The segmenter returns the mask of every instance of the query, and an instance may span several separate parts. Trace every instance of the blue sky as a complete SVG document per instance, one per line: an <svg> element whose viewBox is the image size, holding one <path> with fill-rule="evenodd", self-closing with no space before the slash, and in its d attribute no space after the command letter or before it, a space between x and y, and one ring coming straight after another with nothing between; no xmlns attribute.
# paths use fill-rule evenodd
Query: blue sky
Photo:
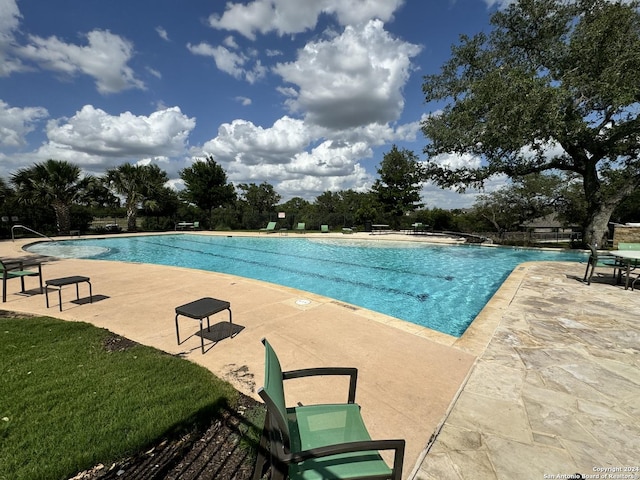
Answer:
<svg viewBox="0 0 640 480"><path fill-rule="evenodd" d="M437 73L461 34L472 35L489 28L489 15L508 0L264 0L237 2L194 0L58 0L52 1L0 0L0 176L7 180L18 169L51 158L77 163L86 173L101 175L106 169L125 163L156 163L168 173L175 188L182 188L178 171L211 154L235 184L270 182L285 200L299 196L311 201L326 190L368 190L375 179L377 166L393 144L412 150L422 159L425 140L419 128L421 118L441 107L425 104L421 89L423 75ZM427 207L456 208L473 204L473 193L462 196L426 184L422 195ZM441 161L473 163L477 159L448 157Z"/></svg>

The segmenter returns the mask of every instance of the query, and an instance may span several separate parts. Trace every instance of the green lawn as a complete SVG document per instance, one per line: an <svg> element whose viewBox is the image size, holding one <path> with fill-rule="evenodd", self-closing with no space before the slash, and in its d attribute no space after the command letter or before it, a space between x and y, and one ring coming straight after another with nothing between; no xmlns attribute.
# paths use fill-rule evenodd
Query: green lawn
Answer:
<svg viewBox="0 0 640 480"><path fill-rule="evenodd" d="M139 344L123 351L108 351L104 346L106 340L114 334L85 323L69 322L45 318L0 318L0 480L65 479L98 463L107 464L137 452L162 437L211 419L224 405L233 405L237 398L237 393L230 384L219 379L206 369L187 361Z"/></svg>

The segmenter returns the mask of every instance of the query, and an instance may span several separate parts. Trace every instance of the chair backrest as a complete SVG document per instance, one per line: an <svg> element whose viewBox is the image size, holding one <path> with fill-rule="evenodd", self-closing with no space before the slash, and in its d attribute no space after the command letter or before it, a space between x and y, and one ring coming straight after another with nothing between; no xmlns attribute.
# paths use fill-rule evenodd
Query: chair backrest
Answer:
<svg viewBox="0 0 640 480"><path fill-rule="evenodd" d="M194 221L193 223L193 227L195 228L199 228L199 221Z"/></svg>
<svg viewBox="0 0 640 480"><path fill-rule="evenodd" d="M328 232L329 230L328 225L321 225L321 232Z"/></svg>
<svg viewBox="0 0 640 480"><path fill-rule="evenodd" d="M275 229L276 225L277 222L273 221L275 222L269 222L266 228L267 230L271 230Z"/></svg>
<svg viewBox="0 0 640 480"><path fill-rule="evenodd" d="M275 352L267 340L263 337L262 341L265 347L265 373L264 386L258 390L258 393L265 403L267 407L267 412L275 422L282 435L282 439L284 447L288 451L290 447L290 436L289 432L283 382L283 376L281 366L278 358Z"/></svg>
<svg viewBox="0 0 640 480"><path fill-rule="evenodd" d="M618 250L640 250L640 243L625 243L622 242L618 243Z"/></svg>
<svg viewBox="0 0 640 480"><path fill-rule="evenodd" d="M305 228L305 223L298 223L297 225L297 229L300 230L304 230Z"/></svg>

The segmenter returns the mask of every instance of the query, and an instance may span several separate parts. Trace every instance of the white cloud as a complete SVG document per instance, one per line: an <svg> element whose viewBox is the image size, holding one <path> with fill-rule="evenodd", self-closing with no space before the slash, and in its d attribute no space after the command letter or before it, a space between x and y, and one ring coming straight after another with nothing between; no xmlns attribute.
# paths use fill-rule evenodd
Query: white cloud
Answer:
<svg viewBox="0 0 640 480"><path fill-rule="evenodd" d="M451 209L471 208L475 202L478 192L468 192L461 194L452 189L443 189L432 184L428 184L423 187L421 194L422 201L427 209L437 207Z"/></svg>
<svg viewBox="0 0 640 480"><path fill-rule="evenodd" d="M152 75L157 78L160 79L162 78L162 74L158 71L150 67L147 67L147 71Z"/></svg>
<svg viewBox="0 0 640 480"><path fill-rule="evenodd" d="M490 8L494 6L495 5L497 5L499 9L503 9L509 6L510 4L515 3L516 0L484 0L488 7Z"/></svg>
<svg viewBox="0 0 640 480"><path fill-rule="evenodd" d="M447 153L436 156L431 159L436 164L447 167L453 170L461 168L479 168L481 165L481 160L479 157L468 154Z"/></svg>
<svg viewBox="0 0 640 480"><path fill-rule="evenodd" d="M292 112L303 111L308 122L329 128L342 129L375 123L383 124L397 119L403 110L404 104L402 89L408 78L411 67L411 58L419 53L421 47L394 38L385 30L382 21L374 20L361 27L347 26L342 35L323 41L309 43L300 51L295 62L278 64L274 69L286 82L296 85L297 89L288 90L290 97L287 102Z"/></svg>
<svg viewBox="0 0 640 480"><path fill-rule="evenodd" d="M327 139L319 140L321 133L317 128L309 127L304 121L286 116L276 121L271 128L263 128L245 120L236 120L229 124L223 124L219 129L217 137L203 144L201 155L212 155L215 159L226 171L230 180L236 183L260 183L267 180L286 199L296 195L310 200L328 189L334 191L352 188L363 190L369 186L373 181L359 161L372 156L372 150L368 142L358 141L349 142Z"/></svg>
<svg viewBox="0 0 640 480"><path fill-rule="evenodd" d="M47 134L49 141L38 150L38 156L50 158L69 159L88 168L99 165L101 170L128 161L137 161L147 158L162 158L179 156L185 153L189 134L195 126L195 119L186 117L177 106L157 111L148 116L136 116L129 112L114 116L87 104L70 119L50 120L47 125Z"/></svg>
<svg viewBox="0 0 640 480"><path fill-rule="evenodd" d="M160 38L161 38L166 41L170 41L167 31L163 28L163 27L159 26L155 29Z"/></svg>
<svg viewBox="0 0 640 480"><path fill-rule="evenodd" d="M67 43L54 36L47 38L36 36L29 36L29 44L18 47L16 51L23 59L32 61L38 64L41 68L68 75L86 74L94 78L99 92L103 94L113 93L133 88L144 89L144 83L136 78L132 70L127 64L133 55L133 45L127 40L106 30L94 30L86 34L87 44L83 46Z"/></svg>
<svg viewBox="0 0 640 480"><path fill-rule="evenodd" d="M256 33L267 33L275 30L279 35L300 33L314 28L321 14L335 15L338 21L342 25L365 23L374 18L380 19L385 22L391 19L395 11L403 4L405 0L352 0L347 2L343 0L315 0L307 3L301 8L299 0L255 0L246 4L228 2L222 15L215 14L209 17L209 24L214 28L236 31L252 40L256 38Z"/></svg>
<svg viewBox="0 0 640 480"><path fill-rule="evenodd" d="M252 104L252 100L250 98L241 96L237 96L236 99L239 102L244 106L248 106Z"/></svg>
<svg viewBox="0 0 640 480"><path fill-rule="evenodd" d="M8 76L15 72L24 71L26 68L19 59L15 58L11 53L15 42L14 34L18 29L21 17L17 4L15 0L0 0L0 76Z"/></svg>
<svg viewBox="0 0 640 480"><path fill-rule="evenodd" d="M298 153L304 150L311 140L310 134L303 121L284 116L275 122L271 128L265 129L246 120L235 120L230 124L222 124L219 128L217 137L207 142L202 146L202 150L214 156L217 161L230 164L240 162L245 165L252 166L263 164L279 164L286 163Z"/></svg>
<svg viewBox="0 0 640 480"><path fill-rule="evenodd" d="M48 116L47 109L40 107L27 107L25 108L11 107L5 102L0 99L0 146L11 147L20 147L26 145L25 136L29 133L34 130L34 123Z"/></svg>
<svg viewBox="0 0 640 480"><path fill-rule="evenodd" d="M224 39L223 43L228 47L234 49L238 49L239 47L235 40L233 36L228 36Z"/></svg>
<svg viewBox="0 0 640 480"><path fill-rule="evenodd" d="M17 4L15 0L0 0L0 39L11 39L13 36L13 32L18 28L21 16Z"/></svg>
<svg viewBox="0 0 640 480"><path fill-rule="evenodd" d="M252 84L265 76L267 70L259 60L253 61L253 65L251 65L252 59L244 54L234 52L223 46L213 46L205 42L202 42L196 45L188 44L187 47L192 54L204 56L213 58L218 69L238 79L243 79ZM251 68L246 68L248 64Z"/></svg>

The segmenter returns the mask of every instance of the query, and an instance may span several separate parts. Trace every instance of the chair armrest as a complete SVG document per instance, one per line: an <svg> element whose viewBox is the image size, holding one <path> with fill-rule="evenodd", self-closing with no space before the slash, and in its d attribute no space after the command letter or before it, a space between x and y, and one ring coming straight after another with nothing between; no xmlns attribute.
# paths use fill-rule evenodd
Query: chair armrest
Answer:
<svg viewBox="0 0 640 480"><path fill-rule="evenodd" d="M315 376L349 376L350 380L348 398L348 403L355 403L355 399L358 369L353 367L320 367L318 368L301 369L283 372L283 380Z"/></svg>
<svg viewBox="0 0 640 480"><path fill-rule="evenodd" d="M299 463L311 459L346 453L365 451L369 451L394 450L394 458L392 479L396 480L400 480L402 471L405 446L405 439L395 439L393 440L374 440L351 442L326 446L285 455L282 459L285 463Z"/></svg>

